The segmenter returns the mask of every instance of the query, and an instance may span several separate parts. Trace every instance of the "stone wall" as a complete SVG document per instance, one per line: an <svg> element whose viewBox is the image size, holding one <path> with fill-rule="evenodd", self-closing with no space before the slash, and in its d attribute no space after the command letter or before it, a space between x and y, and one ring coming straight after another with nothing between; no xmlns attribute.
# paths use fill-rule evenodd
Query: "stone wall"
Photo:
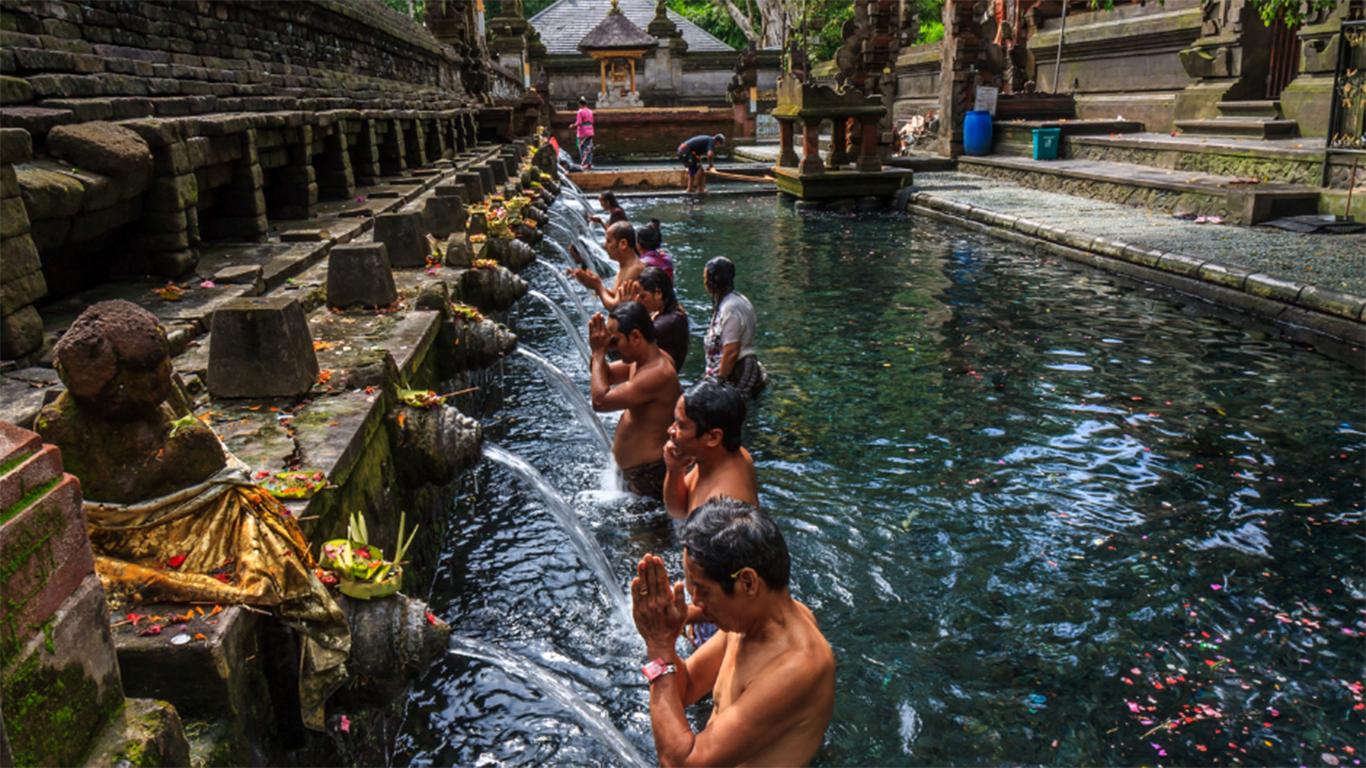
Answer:
<svg viewBox="0 0 1366 768"><path fill-rule="evenodd" d="M937 42L904 48L898 55L895 67L896 83L896 96L892 108L892 116L895 123L899 125L913 116L939 112L941 57L940 47Z"/></svg>
<svg viewBox="0 0 1366 768"><path fill-rule="evenodd" d="M720 108L669 108L596 110L595 115L595 158L617 158L631 156L674 157L678 144L694 135L723 133L729 137L739 135L734 112L730 107ZM574 131L570 127L574 120L573 112L561 111L554 114L552 125L560 146L576 156Z"/></svg>
<svg viewBox="0 0 1366 768"><path fill-rule="evenodd" d="M669 96L674 106L724 106L729 104L727 93L738 53L728 52L687 54L682 55L681 81L676 93ZM549 77L551 101L560 108L576 107L578 98L584 96L594 103L600 90L600 73L598 63L584 56L556 56L545 58L543 65ZM778 64L776 57L763 56L758 71L758 88L770 92L777 86ZM647 57L638 78L639 87L644 89L654 76L654 60ZM657 106L647 89L641 92L645 106Z"/></svg>
<svg viewBox="0 0 1366 768"><path fill-rule="evenodd" d="M1070 14L1067 18L1057 85L1053 82L1061 27L1060 19L1048 19L1029 39L1028 49L1035 62L1038 87L1041 92L1074 94L1078 119L1113 119L1118 116L1143 122L1148 130L1167 132L1173 127L1177 94L1195 81L1183 67L1178 54L1200 36L1202 16L1199 0L1169 0L1164 3L1116 6L1112 9Z"/></svg>
<svg viewBox="0 0 1366 768"><path fill-rule="evenodd" d="M210 240L261 241L269 237L273 221L311 218L322 200L345 200L369 182L461 151L476 141L474 100L460 84L473 71L469 56L437 41L423 27L373 0L306 0L248 3L213 0L108 0L101 2L41 1L5 5L0 18L0 121L5 130L0 199L5 207L0 357L13 359L42 354L43 340L34 304L126 275L183 275L196 265L199 243ZM42 271L32 269L36 250Z"/></svg>

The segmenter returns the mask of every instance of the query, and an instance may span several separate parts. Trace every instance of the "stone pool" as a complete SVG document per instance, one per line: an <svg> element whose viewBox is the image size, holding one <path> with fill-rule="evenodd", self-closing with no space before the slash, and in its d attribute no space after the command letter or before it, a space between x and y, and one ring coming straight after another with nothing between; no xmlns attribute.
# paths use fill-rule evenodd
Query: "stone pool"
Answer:
<svg viewBox="0 0 1366 768"><path fill-rule="evenodd" d="M737 286L760 311L760 350L772 382L750 417L747 441L758 462L762 501L783 527L793 555L794 592L816 612L839 660L835 718L816 762L823 765L1132 764L1358 764L1366 733L1362 688L1366 656L1366 572L1362 481L1366 474L1366 384L1360 371L1296 346L1209 318L1159 292L949 227L908 218L807 216L765 197L627 202L632 220L661 219L695 337L684 382L699 377L701 332L710 309L699 277L705 259L724 254L738 263ZM391 758L395 764L617 764L653 760L639 642L621 623L602 585L533 486L501 464L485 461L454 503L457 518L430 593L434 611L453 625L458 640L408 699ZM607 557L623 591L635 559L648 550L678 554L662 512L611 490L602 449L526 359L518 357L483 394L488 438L542 473ZM542 305L524 302L506 319L522 339L586 390L587 368L557 318ZM550 260L522 275L577 317Z"/></svg>

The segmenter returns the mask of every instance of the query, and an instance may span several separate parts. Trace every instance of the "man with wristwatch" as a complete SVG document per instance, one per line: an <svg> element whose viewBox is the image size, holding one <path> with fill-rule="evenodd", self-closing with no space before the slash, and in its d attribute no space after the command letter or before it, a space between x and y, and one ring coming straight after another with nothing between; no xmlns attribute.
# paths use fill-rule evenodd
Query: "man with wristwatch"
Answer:
<svg viewBox="0 0 1366 768"><path fill-rule="evenodd" d="M682 533L685 582L670 584L662 558L649 553L641 559L632 586L634 621L646 644L648 661L642 669L650 685L650 714L657 752L662 765L799 765L808 763L821 745L833 711L835 659L810 610L792 598L788 588L790 561L781 532L767 515L751 505L726 497L709 500L693 512ZM721 630L684 662L674 648L687 616L685 585L698 609ZM699 734L692 731L683 709L711 693L714 707L707 725Z"/></svg>

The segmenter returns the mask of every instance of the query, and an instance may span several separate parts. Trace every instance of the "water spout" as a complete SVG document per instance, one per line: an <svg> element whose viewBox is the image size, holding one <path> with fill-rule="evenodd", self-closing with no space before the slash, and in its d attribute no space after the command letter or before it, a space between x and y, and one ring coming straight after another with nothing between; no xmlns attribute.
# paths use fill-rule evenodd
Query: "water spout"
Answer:
<svg viewBox="0 0 1366 768"><path fill-rule="evenodd" d="M459 636L451 636L448 651L455 655L484 662L532 686L569 712L581 726L612 751L622 764L639 768L649 765L620 730L613 725L606 712L599 707L589 703L558 676L530 659L504 651L490 644Z"/></svg>
<svg viewBox="0 0 1366 768"><path fill-rule="evenodd" d="M596 540L585 530L579 517L564 498L535 468L519 457L491 443L485 443L483 451L487 458L506 467L527 481L541 496L552 515L565 531L583 563L594 573L601 585L604 594L625 628L633 627L631 611L620 581L614 576L606 555Z"/></svg>
<svg viewBox="0 0 1366 768"><path fill-rule="evenodd" d="M565 311L565 310L547 296L539 291L533 289L528 292L529 296L550 308L565 330L567 335L572 339L582 356L586 366L589 364L591 357L589 348L578 327Z"/></svg>
<svg viewBox="0 0 1366 768"><path fill-rule="evenodd" d="M601 451L611 460L611 452L612 442L607 433L605 428L594 412L587 398L577 387L567 374L541 355L519 344L516 353L530 360L537 366L548 383L557 390L580 421L590 432L595 439Z"/></svg>

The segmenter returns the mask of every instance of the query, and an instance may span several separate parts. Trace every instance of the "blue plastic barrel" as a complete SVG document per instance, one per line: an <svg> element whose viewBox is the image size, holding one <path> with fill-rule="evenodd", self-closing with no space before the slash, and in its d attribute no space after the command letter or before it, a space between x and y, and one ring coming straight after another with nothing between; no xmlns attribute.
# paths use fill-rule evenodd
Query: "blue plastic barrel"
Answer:
<svg viewBox="0 0 1366 768"><path fill-rule="evenodd" d="M992 126L990 112L983 110L972 110L965 115L963 144L965 155L981 156L990 154L992 146Z"/></svg>

